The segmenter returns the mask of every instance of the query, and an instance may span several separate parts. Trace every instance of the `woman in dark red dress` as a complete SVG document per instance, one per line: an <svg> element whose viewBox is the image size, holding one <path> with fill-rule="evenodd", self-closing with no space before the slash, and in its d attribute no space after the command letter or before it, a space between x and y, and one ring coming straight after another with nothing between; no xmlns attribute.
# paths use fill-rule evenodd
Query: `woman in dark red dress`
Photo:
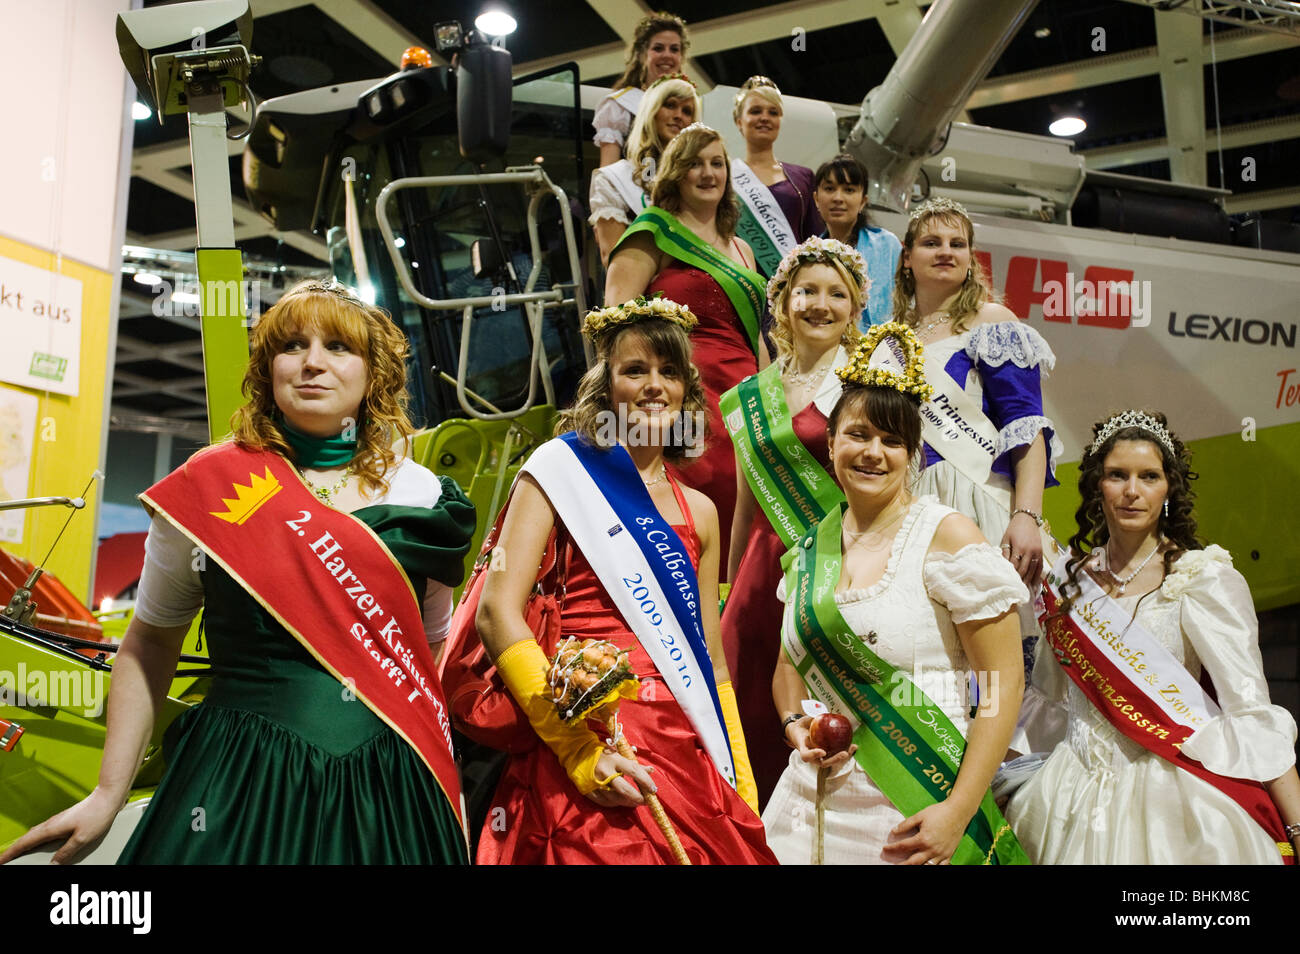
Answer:
<svg viewBox="0 0 1300 954"><path fill-rule="evenodd" d="M833 370L846 364L860 336L855 320L870 285L864 262L854 249L837 241L814 238L797 247L783 259L767 288L773 321L772 336L779 355L773 365L722 398L722 405L736 450L738 479L732 539L740 541L730 554L727 577L732 586L722 618L722 641L737 697L761 804L765 803L788 762L788 750L773 702L772 680L780 647L780 629L783 607L776 595L783 553L842 497L828 472L827 419L841 393L840 380Z"/></svg>
<svg viewBox="0 0 1300 954"><path fill-rule="evenodd" d="M719 538L716 510L701 492L680 485L669 473L664 459L687 450L675 442L674 426L682 415L702 415L704 395L690 359L689 313L667 301L599 311L587 319L599 358L580 384L577 402L561 419L564 435L536 450L520 475L503 521L499 548L505 572L488 573L477 615L477 628L503 679L543 744L512 756L489 809L478 848L478 863L670 863L670 848L641 795L655 790L691 863L773 863L758 815L744 742L719 641L717 605ZM559 721L544 675L560 639L607 639L626 651L640 682L636 698L621 702L617 715L627 741L638 749L636 762L609 750L592 723L569 725ZM550 534L561 526L566 575L559 633L538 643L524 619L524 607ZM627 601L626 587L651 577L655 558L672 567L673 592L649 593L659 610ZM605 421L612 415L619 421L619 442L611 442ZM641 571L643 539L654 544Z"/></svg>
<svg viewBox="0 0 1300 954"><path fill-rule="evenodd" d="M605 294L606 304L620 304L642 295L649 297L659 294L688 306L700 321L691 336L694 358L707 392L709 431L703 454L673 473L683 482L707 495L717 508L721 529L721 555L727 556L736 489L734 460L717 407L720 395L768 363L765 349L759 348L759 327L765 291L764 278L755 271L752 249L734 234L739 215L730 178L729 161L720 134L705 125L695 124L682 131L665 151L651 197L653 204L633 221L611 255Z"/></svg>

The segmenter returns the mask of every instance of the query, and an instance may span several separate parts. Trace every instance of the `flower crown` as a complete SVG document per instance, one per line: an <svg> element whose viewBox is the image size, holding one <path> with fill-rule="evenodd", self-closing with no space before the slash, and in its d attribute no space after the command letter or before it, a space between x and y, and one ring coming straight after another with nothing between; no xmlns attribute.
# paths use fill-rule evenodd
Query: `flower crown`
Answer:
<svg viewBox="0 0 1300 954"><path fill-rule="evenodd" d="M646 91L648 92L661 84L676 80L686 82L698 93L698 85L688 77L685 73L679 72L674 72L660 77L650 84Z"/></svg>
<svg viewBox="0 0 1300 954"><path fill-rule="evenodd" d="M1133 427L1141 429L1151 434L1173 457L1177 458L1172 436L1164 426L1154 418L1140 411L1129 410L1112 416L1102 424L1094 440L1085 451L1085 456L1090 456L1096 453L1107 440L1120 430Z"/></svg>
<svg viewBox="0 0 1300 954"><path fill-rule="evenodd" d="M661 319L675 323L689 333L698 324L698 320L688 307L665 298L660 294L650 299L640 296L622 304L589 311L584 320L583 333L593 340L613 327L651 319Z"/></svg>
<svg viewBox="0 0 1300 954"><path fill-rule="evenodd" d="M796 271L804 265L816 263L829 264L834 260L839 261L846 269L859 287L864 298L872 285L871 280L867 276L867 267L864 259L856 249L836 240L815 237L807 240L786 254L767 285L767 300L769 309L775 314L777 299Z"/></svg>
<svg viewBox="0 0 1300 954"><path fill-rule="evenodd" d="M927 401L934 393L933 387L926 383L923 371L923 348L914 331L909 327L897 321L871 327L856 348L849 362L835 372L846 386L870 386L891 387L905 394L913 395L922 402Z"/></svg>
<svg viewBox="0 0 1300 954"><path fill-rule="evenodd" d="M915 224L920 219L934 215L955 214L969 220L969 214L963 205L945 196L936 196L928 199L910 213L909 220L909 227Z"/></svg>

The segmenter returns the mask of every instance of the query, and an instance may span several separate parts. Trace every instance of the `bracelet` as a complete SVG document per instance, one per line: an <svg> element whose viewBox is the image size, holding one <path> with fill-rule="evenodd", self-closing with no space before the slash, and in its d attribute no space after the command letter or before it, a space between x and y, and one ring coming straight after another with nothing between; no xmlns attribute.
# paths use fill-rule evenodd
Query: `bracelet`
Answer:
<svg viewBox="0 0 1300 954"><path fill-rule="evenodd" d="M1041 514L1024 508L1018 508L1012 511L1011 517L1022 513L1031 517L1039 528L1044 527L1044 519Z"/></svg>
<svg viewBox="0 0 1300 954"><path fill-rule="evenodd" d="M800 713L792 713L783 720L781 725L783 736L788 746L793 747L789 740L788 733L788 727L793 723L800 721L804 716Z"/></svg>
<svg viewBox="0 0 1300 954"><path fill-rule="evenodd" d="M1288 838L1291 839L1300 836L1300 823L1285 825L1284 830Z"/></svg>

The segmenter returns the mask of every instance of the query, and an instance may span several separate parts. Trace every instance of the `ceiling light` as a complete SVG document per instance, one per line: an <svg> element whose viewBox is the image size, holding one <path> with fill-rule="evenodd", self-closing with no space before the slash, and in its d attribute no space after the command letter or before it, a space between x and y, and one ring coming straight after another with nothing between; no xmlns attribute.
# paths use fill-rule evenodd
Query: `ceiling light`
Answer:
<svg viewBox="0 0 1300 954"><path fill-rule="evenodd" d="M148 120L152 115L152 110L146 105L138 101L134 101L132 105L132 118L136 121Z"/></svg>
<svg viewBox="0 0 1300 954"><path fill-rule="evenodd" d="M1050 36L1052 31L1049 26L1044 26L1035 30L1033 35L1039 39L1044 39Z"/></svg>
<svg viewBox="0 0 1300 954"><path fill-rule="evenodd" d="M404 247L406 243L404 237L400 236L394 237L394 247L399 249Z"/></svg>
<svg viewBox="0 0 1300 954"><path fill-rule="evenodd" d="M1087 128L1087 124L1082 118L1075 116L1067 116L1056 119L1049 126L1049 132L1053 135L1060 137L1067 137L1076 135L1082 132Z"/></svg>
<svg viewBox="0 0 1300 954"><path fill-rule="evenodd" d="M475 20L475 27L481 32L490 36L506 36L512 34L517 29L517 22L512 16L500 9L491 9L479 15Z"/></svg>
<svg viewBox="0 0 1300 954"><path fill-rule="evenodd" d="M155 273L149 272L137 272L132 275L134 281L147 286L154 287L162 284L162 278Z"/></svg>

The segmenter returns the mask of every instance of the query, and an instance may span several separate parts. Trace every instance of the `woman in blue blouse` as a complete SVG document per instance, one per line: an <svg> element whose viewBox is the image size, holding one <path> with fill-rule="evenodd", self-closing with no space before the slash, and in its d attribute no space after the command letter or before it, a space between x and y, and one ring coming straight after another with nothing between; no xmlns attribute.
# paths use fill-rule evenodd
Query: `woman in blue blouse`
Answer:
<svg viewBox="0 0 1300 954"><path fill-rule="evenodd" d="M858 160L847 154L840 154L820 166L815 173L814 200L827 229L825 235L855 248L867 263L870 291L863 309L860 327L864 332L871 326L890 321L893 311L892 295L895 275L902 247L896 235L884 229L869 225L867 219L867 171Z"/></svg>
<svg viewBox="0 0 1300 954"><path fill-rule="evenodd" d="M930 494L975 520L987 539L1000 542L1001 551L1035 595L1044 567L1042 502L1044 487L1058 484L1053 473L1063 447L1043 409L1041 381L1055 364L1054 352L1040 334L998 302L975 255L973 225L964 208L950 199L930 199L911 213L893 289L893 318L914 327L925 348L925 378L935 389L935 395L923 408L926 465L917 487L918 494ZM1031 667L1033 646L1038 632L1031 603L1021 609L1026 668Z"/></svg>

